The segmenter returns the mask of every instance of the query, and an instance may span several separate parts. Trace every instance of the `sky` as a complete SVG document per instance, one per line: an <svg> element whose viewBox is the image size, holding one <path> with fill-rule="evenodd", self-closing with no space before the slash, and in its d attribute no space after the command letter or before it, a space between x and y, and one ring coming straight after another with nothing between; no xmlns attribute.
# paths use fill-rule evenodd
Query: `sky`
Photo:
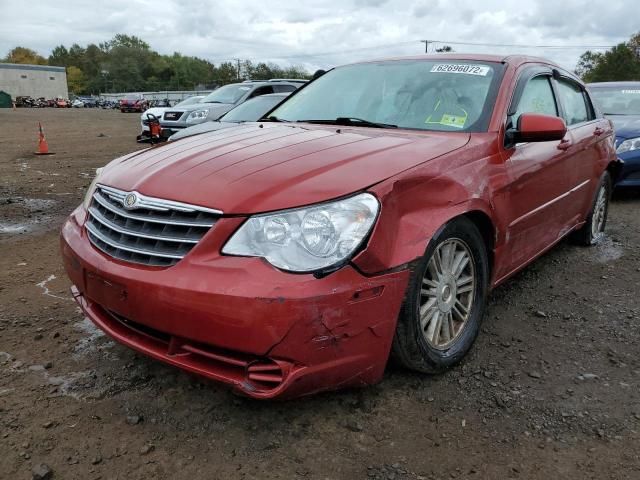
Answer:
<svg viewBox="0 0 640 480"><path fill-rule="evenodd" d="M47 57L56 45L100 43L120 33L138 36L150 44L151 48L163 54L178 52L207 59L217 64L237 58L304 66L310 71L365 59L424 53L425 46L420 40L436 40L429 49L448 44L457 52L510 54L519 53L546 57L569 69L574 69L580 55L587 49L599 51L626 40L640 29L636 0L612 0L585 6L585 0L459 0L329 0L245 1L215 0L132 0L86 1L0 0L0 10L4 19L0 26L0 58L16 46L28 47ZM480 43L511 46L471 45Z"/></svg>

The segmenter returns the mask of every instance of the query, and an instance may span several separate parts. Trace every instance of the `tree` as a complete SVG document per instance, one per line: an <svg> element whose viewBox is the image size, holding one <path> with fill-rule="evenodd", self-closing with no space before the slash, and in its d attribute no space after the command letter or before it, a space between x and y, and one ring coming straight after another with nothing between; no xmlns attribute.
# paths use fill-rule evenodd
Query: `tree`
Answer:
<svg viewBox="0 0 640 480"><path fill-rule="evenodd" d="M235 64L231 62L223 62L216 68L214 74L216 82L222 85L235 82L237 81L237 68Z"/></svg>
<svg viewBox="0 0 640 480"><path fill-rule="evenodd" d="M3 61L8 63L25 64L46 65L48 60L33 50L28 48L22 47L16 47L11 50L7 56Z"/></svg>
<svg viewBox="0 0 640 480"><path fill-rule="evenodd" d="M240 79L301 78L310 78L310 74L303 68L298 66L284 68L272 63L254 63L248 60L240 61L240 75L237 62L223 62L217 66L204 59L175 53L171 55L162 55L152 50L146 42L136 36L117 34L111 39L102 43L83 46L74 43L70 47L58 45L52 51L48 59L49 64L67 68L69 85L70 90L75 93L97 93L107 91L114 92L204 88L236 82ZM22 47L16 47L5 61L24 63L48 63L34 51Z"/></svg>
<svg viewBox="0 0 640 480"><path fill-rule="evenodd" d="M586 82L618 81L633 80L640 80L640 32L630 38L628 42L618 44L611 49L603 53L597 53L589 51L582 54L576 67L575 72Z"/></svg>
<svg viewBox="0 0 640 480"><path fill-rule="evenodd" d="M53 49L51 54L48 59L49 65L58 66L62 66L64 67L69 66L69 53L67 49L64 45L59 45Z"/></svg>
<svg viewBox="0 0 640 480"><path fill-rule="evenodd" d="M454 52L453 48L452 47L448 45L444 45L444 46L436 48L435 52L436 51L438 53L449 53Z"/></svg>
<svg viewBox="0 0 640 480"><path fill-rule="evenodd" d="M601 60L602 54L600 53L589 51L587 51L581 55L581 56L576 67L575 72L579 77L583 78L592 72L596 66Z"/></svg>
<svg viewBox="0 0 640 480"><path fill-rule="evenodd" d="M82 70L75 66L71 66L66 68L67 76L67 82L69 91L77 95L77 94L86 93L86 78Z"/></svg>

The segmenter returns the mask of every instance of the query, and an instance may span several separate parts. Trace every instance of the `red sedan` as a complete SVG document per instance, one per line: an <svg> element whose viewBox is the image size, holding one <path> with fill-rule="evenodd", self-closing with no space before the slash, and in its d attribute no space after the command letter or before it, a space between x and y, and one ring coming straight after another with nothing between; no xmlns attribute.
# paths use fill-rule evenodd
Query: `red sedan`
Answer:
<svg viewBox="0 0 640 480"><path fill-rule="evenodd" d="M471 347L479 331L488 292L570 234L582 245L592 245L603 237L613 179L618 171L611 124L597 111L579 78L555 65L538 58L467 55L439 55L365 62L335 68L299 90L259 122L198 135L115 159L98 174L81 205L71 215L61 231L61 250L76 300L88 317L113 338L153 358L232 386L238 392L257 398L293 397L341 387L371 384L381 379L390 354L411 369L427 373L441 372L459 362Z"/></svg>

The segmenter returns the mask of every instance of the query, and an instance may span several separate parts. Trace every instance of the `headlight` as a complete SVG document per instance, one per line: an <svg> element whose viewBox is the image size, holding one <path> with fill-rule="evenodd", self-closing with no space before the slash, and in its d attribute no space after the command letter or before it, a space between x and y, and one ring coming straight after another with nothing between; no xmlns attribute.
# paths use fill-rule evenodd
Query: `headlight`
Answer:
<svg viewBox="0 0 640 480"><path fill-rule="evenodd" d="M619 154L629 151L640 150L640 137L625 140L619 144L615 152Z"/></svg>
<svg viewBox="0 0 640 480"><path fill-rule="evenodd" d="M96 171L96 175L89 187L85 195L83 203L84 209L88 210L99 179L99 177L103 169L104 168L97 168Z"/></svg>
<svg viewBox="0 0 640 480"><path fill-rule="evenodd" d="M191 122L200 122L204 121L207 117L210 111L206 110L197 110L192 112L187 116L186 122L190 123Z"/></svg>
<svg viewBox="0 0 640 480"><path fill-rule="evenodd" d="M222 253L230 255L260 257L264 258L275 267L294 272L309 272L323 269L340 264L351 256L362 243L371 230L379 210L379 204L376 198L367 192L355 196L334 202L251 217L240 227L223 248Z"/></svg>

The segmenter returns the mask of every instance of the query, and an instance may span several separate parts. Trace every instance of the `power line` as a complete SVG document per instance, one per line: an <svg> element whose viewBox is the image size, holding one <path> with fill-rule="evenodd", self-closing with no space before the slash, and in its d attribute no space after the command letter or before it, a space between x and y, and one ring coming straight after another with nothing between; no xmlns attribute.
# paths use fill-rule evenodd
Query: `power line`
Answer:
<svg viewBox="0 0 640 480"><path fill-rule="evenodd" d="M430 39L426 40L414 40L357 48L310 53L288 54L283 55L273 54L266 54L260 57L246 58L250 61L265 61L265 59L280 60L299 59L297 60L312 59L334 55L343 55L374 50L380 50L398 47L413 45L419 42L425 44L425 53L428 52L429 47L434 44L487 47L524 48L560 50L598 50L611 49L615 45L534 45L512 44L472 42L468 42L453 40ZM210 60L222 60L229 57L209 57Z"/></svg>

